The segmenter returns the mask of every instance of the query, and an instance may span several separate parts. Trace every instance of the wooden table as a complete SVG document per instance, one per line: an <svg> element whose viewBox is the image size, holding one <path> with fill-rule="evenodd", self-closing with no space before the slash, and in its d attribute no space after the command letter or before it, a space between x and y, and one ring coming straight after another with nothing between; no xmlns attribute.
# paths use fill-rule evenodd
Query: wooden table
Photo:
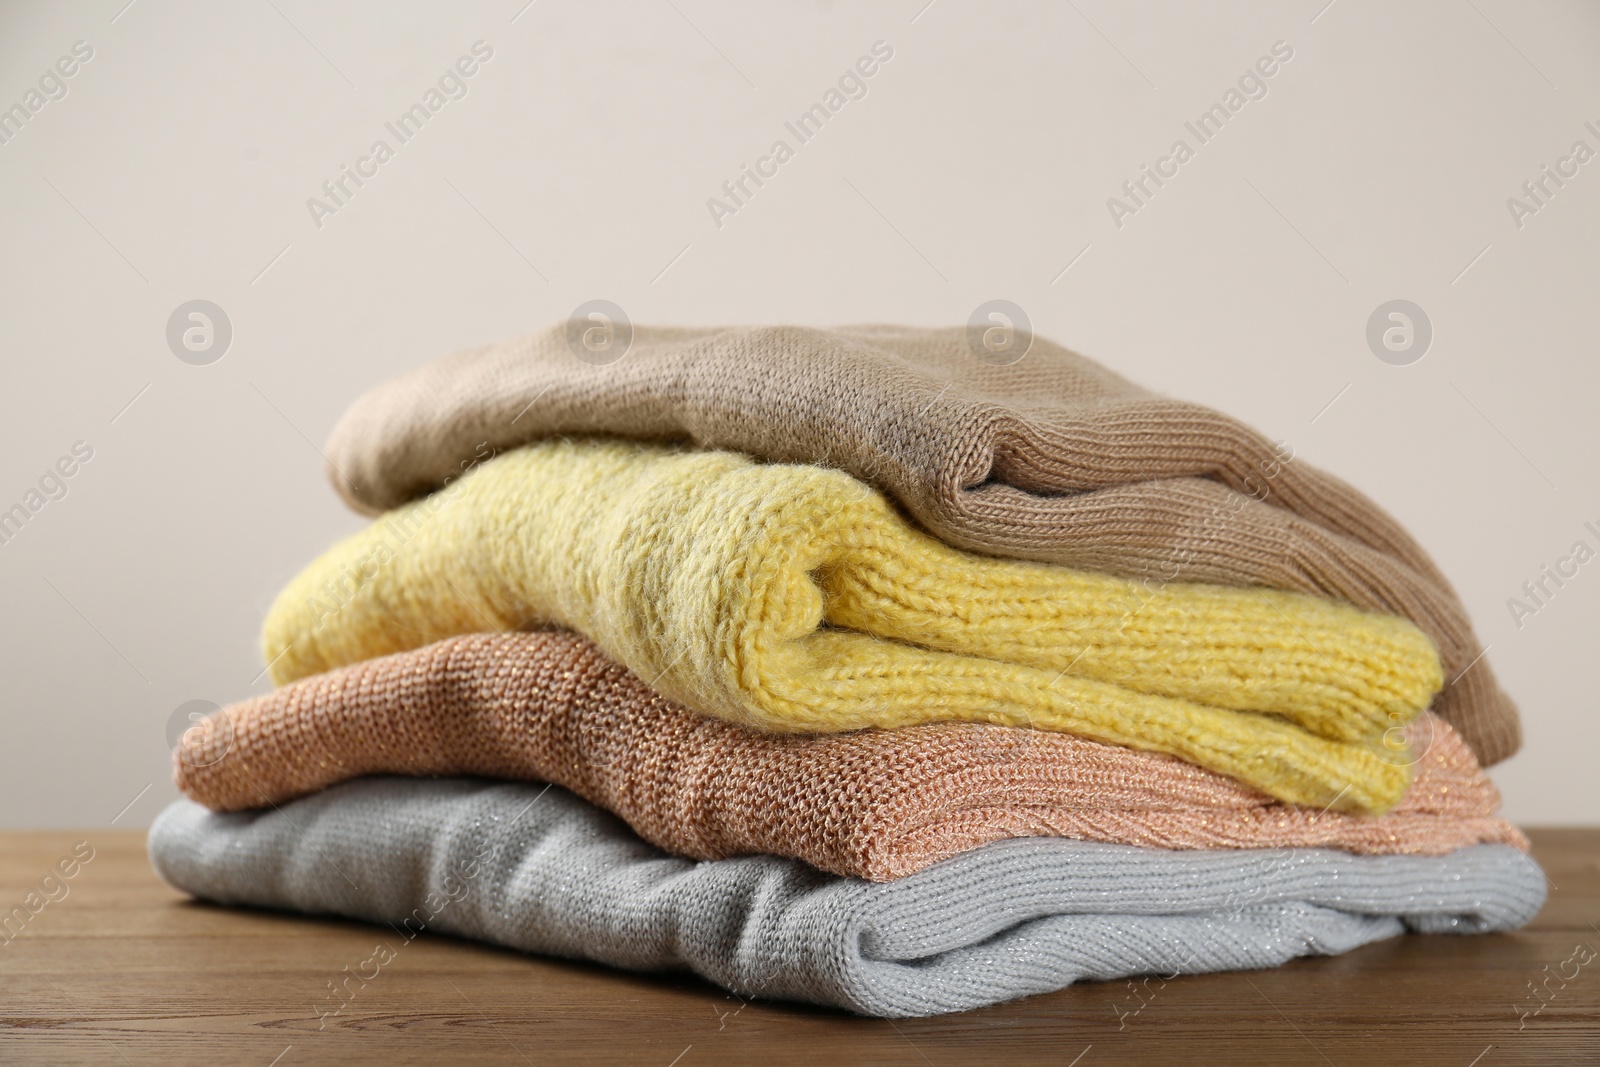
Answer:
<svg viewBox="0 0 1600 1067"><path fill-rule="evenodd" d="M938 1065L978 1062L1093 1067L1116 1064L1306 1064L1483 1067L1600 1063L1600 959L1581 965L1600 943L1600 829L1534 832L1536 854L1554 885L1549 904L1530 927L1511 936L1399 938L1335 958L1296 961L1278 970L1154 980L1137 998L1128 982L1092 983L979 1012L894 1023L794 1005L743 1002L691 977L654 978L538 958L427 934L406 945L343 1013L320 1024L317 1010L336 975L372 956L378 927L195 904L159 882L148 866L138 832L0 834L0 909L18 906L77 841L88 840L95 856L64 883L0 952L0 1055L2 1063L231 1064L288 1067L311 1063L498 1064L619 1063L690 1067L713 1063L852 1063ZM1548 1003L1533 998L1528 983L1546 982Z"/></svg>

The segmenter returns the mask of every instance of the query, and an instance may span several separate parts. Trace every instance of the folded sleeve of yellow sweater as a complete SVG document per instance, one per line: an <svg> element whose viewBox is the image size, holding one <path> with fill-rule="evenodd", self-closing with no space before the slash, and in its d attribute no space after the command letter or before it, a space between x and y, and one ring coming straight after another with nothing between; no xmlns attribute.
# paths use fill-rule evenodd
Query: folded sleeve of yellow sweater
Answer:
<svg viewBox="0 0 1600 1067"><path fill-rule="evenodd" d="M959 720L1034 726L1167 753L1241 779L1289 802L1374 811L1390 807L1407 786L1406 760L1386 750L1384 740L1426 706L1442 681L1430 639L1408 622L1291 592L1189 584L1142 584L1058 566L977 556L951 548L909 524L881 494L843 472L802 465L758 464L741 455L599 440L551 440L496 457L434 495L390 512L313 563L281 593L263 629L264 652L278 683L462 633L560 625L580 631L661 691L699 711L769 731L825 732Z"/></svg>

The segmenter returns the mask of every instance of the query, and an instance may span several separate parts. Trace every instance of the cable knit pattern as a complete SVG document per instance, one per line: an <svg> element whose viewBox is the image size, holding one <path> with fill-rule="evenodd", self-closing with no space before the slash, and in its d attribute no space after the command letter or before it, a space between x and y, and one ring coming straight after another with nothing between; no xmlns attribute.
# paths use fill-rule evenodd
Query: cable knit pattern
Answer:
<svg viewBox="0 0 1600 1067"><path fill-rule="evenodd" d="M443 493L403 508L325 553L281 593L263 628L264 653L279 683L464 632L559 624L582 632L665 694L704 713L772 731L833 731L951 719L1034 726L1167 753L1241 779L1291 803L1379 812L1399 800L1409 775L1379 748L1384 730L1413 719L1442 683L1429 638L1404 620L1294 593L1177 583L1153 588L1060 567L967 555L910 526L880 494L842 472L792 465L760 465L731 452L682 452L625 442L557 440L509 452L478 467Z"/></svg>
<svg viewBox="0 0 1600 1067"><path fill-rule="evenodd" d="M826 875L793 860L764 856L698 863L660 853L607 814L558 788L455 780L420 781L377 778L347 783L273 809L221 815L182 799L159 815L149 835L151 858L160 875L178 889L216 901L347 916L383 924L373 932L395 952L411 937L434 931L640 971L690 970L740 995L807 1001L879 1016L904 1017L966 1010L1091 979L1271 967L1298 956L1336 954L1403 931L1473 933L1512 929L1530 920L1544 900L1545 880L1530 857L1500 845L1471 846L1444 857L1356 856L1321 850L1174 852L1046 838L995 842L886 885Z"/></svg>
<svg viewBox="0 0 1600 1067"><path fill-rule="evenodd" d="M886 491L932 534L961 549L1161 582L1175 580L1272 587L1341 599L1364 609L1406 616L1435 640L1449 684L1435 705L1487 765L1513 754L1521 737L1515 706L1499 687L1460 600L1435 564L1395 520L1355 488L1299 459L1234 418L1199 405L1163 398L1040 336L1014 365L994 366L977 357L964 331L878 325L827 330L802 327L635 328L632 346L619 362L597 367L573 358L561 325L522 338L447 357L369 391L342 418L325 448L334 485L360 511L385 510L438 487L475 458L556 434L594 433L689 441L782 462L812 463L846 470Z"/></svg>
<svg viewBox="0 0 1600 1067"><path fill-rule="evenodd" d="M1175 759L1050 732L976 724L938 724L817 736L771 735L700 715L662 697L577 634L551 633L464 636L322 674L229 707L185 734L174 757L175 781L190 798L222 811L275 805L361 775L473 776L553 782L622 817L642 838L670 852L703 860L764 853L793 857L832 873L879 881L897 879L984 843L1010 837L1052 836L1179 849L1330 847L1361 853L1443 854L1479 842L1527 847L1519 831L1495 815L1500 796L1450 726L1429 714L1411 726L1418 759L1412 786L1394 811L1376 818L1284 806L1233 780Z"/></svg>

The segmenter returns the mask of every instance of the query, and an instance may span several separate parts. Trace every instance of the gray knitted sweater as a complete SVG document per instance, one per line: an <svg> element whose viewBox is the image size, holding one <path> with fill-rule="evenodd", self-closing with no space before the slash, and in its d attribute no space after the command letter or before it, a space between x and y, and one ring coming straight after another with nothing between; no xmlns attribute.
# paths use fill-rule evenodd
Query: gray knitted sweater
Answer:
<svg viewBox="0 0 1600 1067"><path fill-rule="evenodd" d="M1167 851L1057 839L1018 839L989 844L897 881L880 884L823 874L795 860L762 855L701 863L668 855L640 840L621 821L558 788L464 780L369 778L349 782L266 811L219 814L182 799L164 811L149 832L150 857L161 876L180 890L211 900L348 916L391 924L379 936L396 942L428 929L551 955L594 960L635 971L689 969L741 995L809 1001L878 1016L903 1017L959 1011L1066 986L1077 980L1269 967L1302 955L1339 953L1401 932L1474 933L1508 930L1528 922L1543 904L1545 879L1531 859L1506 845L1479 845L1442 857L1360 857L1329 850Z"/></svg>

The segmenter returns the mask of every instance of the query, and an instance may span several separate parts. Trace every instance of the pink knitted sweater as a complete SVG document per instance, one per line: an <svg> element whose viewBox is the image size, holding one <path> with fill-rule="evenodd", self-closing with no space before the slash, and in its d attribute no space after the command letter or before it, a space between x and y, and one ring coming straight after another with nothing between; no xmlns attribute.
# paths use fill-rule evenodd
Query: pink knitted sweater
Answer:
<svg viewBox="0 0 1600 1067"><path fill-rule="evenodd" d="M1289 807L1230 779L1166 756L1110 746L1061 733L976 724L943 724L819 736L762 734L696 713L664 698L576 634L544 632L465 636L318 675L230 707L185 735L174 757L177 783L193 799L223 811L275 804L364 774L465 775L552 781L617 814L646 839L671 852L703 860L762 852L796 857L826 871L878 881L893 880L990 841L1018 836L1057 836L1177 849L1329 847L1360 853L1442 854L1479 841L1527 846L1516 828L1495 816L1500 797L1454 730L1431 713L1413 724L1415 783L1396 809L1378 818Z"/></svg>

